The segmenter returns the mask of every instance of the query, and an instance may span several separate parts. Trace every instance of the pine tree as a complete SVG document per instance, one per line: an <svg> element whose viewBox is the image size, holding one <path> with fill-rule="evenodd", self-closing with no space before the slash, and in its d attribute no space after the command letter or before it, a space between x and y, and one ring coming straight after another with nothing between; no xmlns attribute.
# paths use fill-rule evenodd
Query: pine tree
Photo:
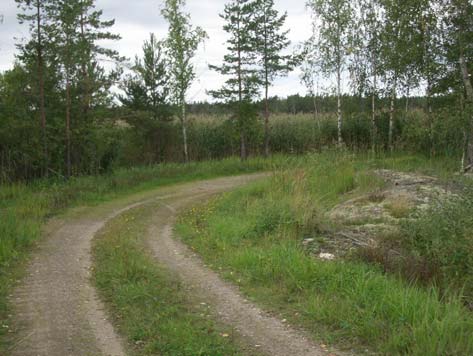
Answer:
<svg viewBox="0 0 473 356"><path fill-rule="evenodd" d="M91 122L87 121L88 111L92 106L110 95L108 90L116 76L116 72L112 72L108 76L99 64L99 57L116 61L121 60L116 51L107 49L99 45L97 41L106 40L118 40L119 36L112 34L106 30L113 25L114 21L101 21L102 11L94 11L94 0L64 0L52 2L47 8L48 16L54 25L50 27L49 36L57 54L59 64L58 69L61 73L65 96L65 110L66 176L70 177L72 173L72 132L76 131L81 140L81 144L77 144L76 163L80 163L83 154L79 154L78 150L85 147L84 141L91 128ZM81 106L80 114L73 111L76 106ZM76 101L80 101L80 105L75 105ZM83 163L88 166L88 161ZM72 122L73 116L76 120Z"/></svg>
<svg viewBox="0 0 473 356"><path fill-rule="evenodd" d="M247 142L248 132L253 123L252 122L255 118L255 111L253 105L253 99L258 93L258 89L261 83L258 77L258 72L255 67L257 62L256 51L256 44L254 40L255 23L252 17L254 10L255 2L247 0L233 0L225 6L224 13L220 16L227 22L224 26L224 31L228 33L227 48L228 52L224 57L224 62L221 66L209 65L210 68L228 77L224 85L220 90L210 91L211 95L220 100L223 100L232 106L240 137L240 156L242 160L246 160L247 156Z"/></svg>
<svg viewBox="0 0 473 356"><path fill-rule="evenodd" d="M254 7L255 36L256 48L261 69L260 75L264 89L264 112L265 126L264 149L265 156L269 156L269 143L270 139L269 128L269 120L270 116L269 107L269 87L277 77L284 75L293 69L295 65L295 57L291 55L283 54L283 52L290 44L288 37L289 30L283 30L284 25L287 18L287 12L281 15L275 8L274 0L256 0Z"/></svg>
<svg viewBox="0 0 473 356"><path fill-rule="evenodd" d="M78 41L79 63L80 70L79 77L79 83L81 94L81 108L83 119L86 120L96 93L101 87L108 86L116 79L116 72L112 71L109 76L104 76L102 69L98 63L99 56L104 59L120 64L123 59L119 55L117 51L100 46L97 42L107 40L116 41L121 38L119 35L111 33L108 29L114 26L115 20L102 20L103 10L95 10L95 0L79 0L79 37Z"/></svg>
<svg viewBox="0 0 473 356"><path fill-rule="evenodd" d="M30 23L30 32L32 39L25 45L18 45L21 52L21 56L25 57L29 56L30 48L34 49L34 55L36 62L36 72L38 84L39 112L43 151L43 175L47 177L49 172L49 165L48 142L45 97L45 81L44 77L45 65L44 57L46 37L44 28L47 20L46 8L48 1L42 0L16 0L17 5L23 12L17 15L20 23Z"/></svg>
<svg viewBox="0 0 473 356"><path fill-rule="evenodd" d="M169 24L168 39L164 42L168 53L171 78L171 89L174 101L179 109L179 115L182 131L184 153L185 161L189 161L187 137L186 100L186 95L191 85L195 78L195 69L191 61L195 55L199 45L207 36L204 30L199 27L192 26L190 19L190 15L183 11L186 3L185 0L166 0L162 14Z"/></svg>
<svg viewBox="0 0 473 356"><path fill-rule="evenodd" d="M158 40L152 32L147 40L143 44L143 59L135 58L135 65L133 69L137 75L134 79L143 87L142 91L145 95L144 100L145 105L144 109L151 114L154 121L162 120L168 120L170 113L169 114L168 102L170 89L169 84L170 80L169 69L169 62L165 54L163 42Z"/></svg>

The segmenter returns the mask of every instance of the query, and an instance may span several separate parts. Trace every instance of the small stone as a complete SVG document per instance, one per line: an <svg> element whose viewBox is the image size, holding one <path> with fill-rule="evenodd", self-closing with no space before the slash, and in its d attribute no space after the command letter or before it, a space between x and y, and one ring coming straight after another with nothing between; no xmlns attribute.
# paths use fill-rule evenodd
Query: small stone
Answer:
<svg viewBox="0 0 473 356"><path fill-rule="evenodd" d="M329 260L333 260L335 259L335 255L334 255L330 253L320 253L319 256L320 259Z"/></svg>

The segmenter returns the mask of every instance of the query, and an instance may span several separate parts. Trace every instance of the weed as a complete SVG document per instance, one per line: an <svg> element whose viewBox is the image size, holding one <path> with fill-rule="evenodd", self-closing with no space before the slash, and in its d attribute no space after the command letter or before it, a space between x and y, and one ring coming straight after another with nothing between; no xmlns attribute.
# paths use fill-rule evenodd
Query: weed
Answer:
<svg viewBox="0 0 473 356"><path fill-rule="evenodd" d="M391 200L391 201L385 204L385 207L390 214L395 218L399 219L408 217L412 210L412 204L407 197L402 196L398 196L395 200Z"/></svg>

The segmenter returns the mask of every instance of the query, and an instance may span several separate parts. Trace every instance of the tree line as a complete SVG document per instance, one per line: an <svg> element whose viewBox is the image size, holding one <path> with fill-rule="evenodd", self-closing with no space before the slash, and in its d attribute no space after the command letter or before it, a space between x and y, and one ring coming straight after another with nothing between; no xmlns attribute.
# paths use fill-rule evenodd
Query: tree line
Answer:
<svg viewBox="0 0 473 356"><path fill-rule="evenodd" d="M0 166L2 180L56 176L67 178L79 174L96 174L108 170L114 163L124 131L133 132L127 139L134 140L151 163L163 161L167 143L170 139L169 125L179 124L182 161L190 161L188 113L225 114L230 123L224 127L238 135L240 157L246 160L256 131L262 131L261 154L270 155L272 134L271 113L311 113L317 123L325 113L335 113L337 126L336 145L345 145L347 116L358 112L371 117L370 141L371 149L396 149L396 119L412 110L422 111L429 127L427 135L434 146L436 110L448 108L449 112L460 118L454 122L464 141L464 171L473 167L473 90L471 79L473 60L473 5L471 0L414 0L406 2L387 0L307 0L307 9L312 17L306 40L292 52L286 27L287 13L280 13L272 0L229 0L221 15L228 38L222 63L212 63L209 68L225 76L224 86L208 93L215 99L214 103L187 103L187 94L196 76L193 60L199 47L208 37L204 29L193 25L184 0L165 0L161 13L168 24L168 35L162 39L153 34L143 44L142 53L131 62L120 56L118 52L102 46L103 41L118 41L120 36L111 32L115 21L103 20L103 11L95 9L95 0L16 0L19 10L18 19L29 26L29 38L19 43L15 66L0 75ZM297 68L301 71L300 79L307 89L307 96L294 95L283 99L272 96L271 89L275 80ZM381 122L387 116L387 135L381 134ZM106 70L104 63L113 63L113 70ZM321 89L328 81L333 87Z"/></svg>

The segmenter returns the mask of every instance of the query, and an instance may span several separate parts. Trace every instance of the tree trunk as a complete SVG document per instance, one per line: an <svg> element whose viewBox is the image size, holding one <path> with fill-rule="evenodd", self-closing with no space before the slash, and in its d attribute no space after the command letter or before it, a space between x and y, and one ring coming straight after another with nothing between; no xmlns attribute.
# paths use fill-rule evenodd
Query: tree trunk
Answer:
<svg viewBox="0 0 473 356"><path fill-rule="evenodd" d="M269 134L269 117L270 116L269 107L268 96L269 92L269 71L268 64L269 66L268 57L269 53L268 52L268 40L267 17L267 9L265 6L264 21L264 57L265 85L265 128L264 149L264 153L265 157L268 157L270 153L269 150L270 135Z"/></svg>
<svg viewBox="0 0 473 356"><path fill-rule="evenodd" d="M43 175L48 178L49 168L49 162L48 147L46 125L45 97L44 69L43 54L42 42L42 38L41 9L41 1L37 0L36 4L37 16L37 64L39 87L40 115L43 149Z"/></svg>
<svg viewBox="0 0 473 356"><path fill-rule="evenodd" d="M408 85L407 90L406 97L405 112L407 118L407 115L409 107L410 90L410 86Z"/></svg>
<svg viewBox="0 0 473 356"><path fill-rule="evenodd" d="M238 96L239 98L238 119L240 127L240 158L242 161L246 160L246 154L247 156L246 147L245 130L244 119L242 116L243 87L242 82L243 78L242 77L242 67L241 50L240 23L239 21L237 25L238 37L239 35L237 48L238 56L238 65L237 69L238 73L237 72L238 80ZM241 21L241 19L238 20Z"/></svg>
<svg viewBox="0 0 473 356"><path fill-rule="evenodd" d="M371 120L372 128L372 151L374 152L376 149L377 134L376 117L376 96L377 86L376 61L374 52L373 50L372 57L372 71L373 81L372 100L371 107L372 105L372 110L371 114L372 114Z"/></svg>
<svg viewBox="0 0 473 356"><path fill-rule="evenodd" d="M240 137L240 156L242 161L245 161L247 158L246 144L246 140L245 133L242 131L241 130Z"/></svg>
<svg viewBox="0 0 473 356"><path fill-rule="evenodd" d="M427 100L427 115L429 126L429 136L430 150L430 154L431 156L435 156L434 138L433 115L432 102L431 96L432 97L431 91L432 93L432 88L430 79L428 80L427 89L427 94L426 92Z"/></svg>
<svg viewBox="0 0 473 356"><path fill-rule="evenodd" d="M391 152L394 150L393 140L394 122L395 103L396 95L396 84L394 84L392 89L391 96L390 109L389 122L388 143L388 147Z"/></svg>
<svg viewBox="0 0 473 356"><path fill-rule="evenodd" d="M187 163L189 162L188 147L187 130L186 109L186 104L184 99L182 99L181 102L181 122L183 139L183 143L185 162Z"/></svg>
<svg viewBox="0 0 473 356"><path fill-rule="evenodd" d="M468 132L467 139L468 142L466 151L464 167L464 172L468 172L472 170L473 166L473 87L468 70L468 67L464 56L463 51L461 51L459 60L462 77L464 84L466 96L465 109L469 122Z"/></svg>
<svg viewBox="0 0 473 356"><path fill-rule="evenodd" d="M269 129L270 131L269 124L269 118L270 114L269 112L268 91L268 84L266 81L265 96L265 115L264 113L265 119L265 128L264 149L264 153L265 157L269 157L270 152L269 147L270 140Z"/></svg>
<svg viewBox="0 0 473 356"><path fill-rule="evenodd" d="M337 66L337 116L338 136L338 144L340 147L343 143L342 132L342 122L341 101L341 66L340 61Z"/></svg>
<svg viewBox="0 0 473 356"><path fill-rule="evenodd" d="M90 106L90 80L88 70L87 68L89 55L89 48L84 48L85 53L83 53L84 57L81 64L81 67L83 79L83 84L82 107L82 111L84 116L83 119L86 120L87 118ZM84 9L82 9L80 20L81 37L85 45L86 40L85 33L85 24Z"/></svg>
<svg viewBox="0 0 473 356"><path fill-rule="evenodd" d="M314 115L314 120L317 124L317 126L319 130L321 129L320 125L320 121L318 117L318 114L317 99L315 92L313 95L313 99Z"/></svg>
<svg viewBox="0 0 473 356"><path fill-rule="evenodd" d="M70 131L71 125L71 101L70 84L70 80L67 74L66 83L66 177L69 179L72 173L71 164L71 129Z"/></svg>

